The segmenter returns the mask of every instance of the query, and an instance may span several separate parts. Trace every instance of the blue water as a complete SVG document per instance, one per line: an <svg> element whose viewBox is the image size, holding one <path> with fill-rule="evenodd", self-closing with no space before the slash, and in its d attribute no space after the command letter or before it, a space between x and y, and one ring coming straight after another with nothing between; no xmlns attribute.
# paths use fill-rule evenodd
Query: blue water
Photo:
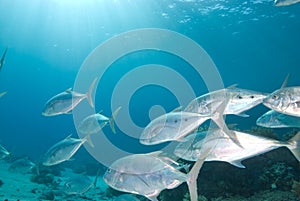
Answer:
<svg viewBox="0 0 300 201"><path fill-rule="evenodd" d="M141 0L137 1L123 0L106 1L102 0L48 0L44 1L34 0L0 0L0 55L8 47L5 63L0 74L0 92L9 91L0 100L0 142L17 156L26 155L38 161L48 148L71 133L77 137L72 115L64 115L52 117L45 117L41 115L45 102L54 95L73 86L78 72L85 59L97 46L114 36L134 29L151 28L167 29L184 35L195 41L207 51L219 71L225 86L236 84L242 88L265 92L271 92L280 87L286 75L290 73L289 85L299 85L300 63L299 57L300 47L300 4L284 7L274 7L272 0L215 0L197 1ZM195 74L192 68L178 57L162 52L151 50L144 50L127 55L114 62L101 81L102 85L97 88L95 111L103 110L103 114L111 115L110 102L114 85L128 72L139 66L153 63L168 66L176 70L188 80L198 96L208 91L200 76ZM161 105L165 111L170 111L179 105L172 91L160 86L150 85L138 89L131 98L128 108L133 122L140 127L146 126L150 121L149 110L154 105ZM113 135L107 126L104 130L115 145L129 152L141 152L149 149L138 144L136 139L129 137L117 128L118 135ZM255 126L255 119L268 109L260 105L256 110L249 111L252 117L248 119L234 118L235 123L248 127Z"/></svg>

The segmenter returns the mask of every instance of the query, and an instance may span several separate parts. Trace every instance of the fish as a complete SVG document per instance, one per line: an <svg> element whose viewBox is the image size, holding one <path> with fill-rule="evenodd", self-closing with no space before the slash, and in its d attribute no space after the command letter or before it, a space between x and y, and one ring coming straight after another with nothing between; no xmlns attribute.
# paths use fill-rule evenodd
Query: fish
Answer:
<svg viewBox="0 0 300 201"><path fill-rule="evenodd" d="M70 134L69 136L55 144L46 152L42 161L42 165L47 166L51 166L59 164L70 159L87 140L88 142L88 136L85 136L87 137L81 139L73 138L72 138Z"/></svg>
<svg viewBox="0 0 300 201"><path fill-rule="evenodd" d="M11 154L6 150L8 149L5 149L1 144L0 147L0 160L5 158Z"/></svg>
<svg viewBox="0 0 300 201"><path fill-rule="evenodd" d="M123 194L113 199L113 201L138 201L140 200L133 195L131 194Z"/></svg>
<svg viewBox="0 0 300 201"><path fill-rule="evenodd" d="M300 118L298 117L288 115L280 113L274 110L270 110L257 119L256 124L259 126L270 128L286 128L293 127L300 128Z"/></svg>
<svg viewBox="0 0 300 201"><path fill-rule="evenodd" d="M225 95L228 99L228 102L223 113L224 115L231 114L246 117L250 116L244 113L244 112L262 103L265 98L266 98L268 94L261 92L238 88L233 86L227 88L211 92L198 97L190 102L184 110L184 111L189 112L194 112L202 114L209 114L214 113L216 109L223 100L225 100L224 97ZM212 104L215 103L215 106Z"/></svg>
<svg viewBox="0 0 300 201"><path fill-rule="evenodd" d="M227 162L239 168L246 168L242 163L243 160L262 154L281 147L287 147L291 151L298 161L300 161L300 131L292 138L288 142L283 142L268 138L264 137L257 136L244 132L234 131L236 135L244 148L242 148L233 143L225 133L219 129L215 129L210 132L210 139L206 141L204 145L214 147L208 155L204 161L220 161ZM192 134L186 137L186 141L178 144L174 151L174 153L176 156L188 161L196 161L201 155L201 151L203 144L203 139L207 136L207 131L203 131Z"/></svg>
<svg viewBox="0 0 300 201"><path fill-rule="evenodd" d="M7 92L2 92L1 94L0 92L0 97L4 96Z"/></svg>
<svg viewBox="0 0 300 201"><path fill-rule="evenodd" d="M69 178L67 180L64 184L64 192L69 195L81 195L85 193L92 188L96 186L97 180L99 176L99 172L101 171L98 171L96 176L94 180L91 180L87 175L81 174L74 174Z"/></svg>
<svg viewBox="0 0 300 201"><path fill-rule="evenodd" d="M189 187L190 194L193 194L197 195L197 191L191 193L190 189L197 190L196 186L195 188L196 183L191 183L190 180L194 180L197 178L190 178L195 174L190 174L191 172L193 173L194 165L191 171L186 174L181 172L170 164L170 160L166 161L158 156L151 153L146 154L134 154L123 157L115 161L107 170L103 176L104 181L111 187L117 190L129 193L141 195L147 198L152 201L158 201L157 197L163 189L171 189L175 188L186 181ZM199 163L200 167L203 165ZM196 201L194 198L192 201Z"/></svg>
<svg viewBox="0 0 300 201"><path fill-rule="evenodd" d="M299 1L300 3L300 0L275 0L274 2L274 6L287 6L298 3Z"/></svg>
<svg viewBox="0 0 300 201"><path fill-rule="evenodd" d="M15 161L8 167L8 170L11 172L16 172L26 174L26 173L30 173L32 170L36 165L31 161L30 161L28 157L24 157L26 158L22 158Z"/></svg>
<svg viewBox="0 0 300 201"><path fill-rule="evenodd" d="M148 145L153 145L158 144L163 142L174 141L179 141L187 135L191 133L212 116L197 114L199 113L183 112L170 112L160 116L151 121L143 130L140 136L139 140L141 144Z"/></svg>
<svg viewBox="0 0 300 201"><path fill-rule="evenodd" d="M232 114L244 117L250 116L244 113L244 112L254 107L263 102L263 100L267 95L266 93L258 92L250 90L238 88L234 85L227 88L214 91L203 95L196 98L189 103L183 111L198 113L204 115L213 115L211 119L217 124L219 128L223 129L228 136L238 145L241 146L235 135L235 133L230 131L227 126L223 117L223 115Z"/></svg>
<svg viewBox="0 0 300 201"><path fill-rule="evenodd" d="M53 116L63 114L71 114L73 109L83 100L84 100L86 97L91 107L94 107L94 103L92 97L92 93L94 88L97 81L97 77L92 83L89 88L88 92L86 94L82 94L74 91L73 92L71 88L66 90L65 91L54 96L47 101L45 105L43 110L42 115L47 116Z"/></svg>
<svg viewBox="0 0 300 201"><path fill-rule="evenodd" d="M109 123L112 131L114 133L116 133L114 125L115 118L121 108L122 107L120 107L116 109L112 115L111 118L109 118L99 113L90 115L82 120L79 125L78 128L79 132L85 134L93 134L98 132L105 126Z"/></svg>
<svg viewBox="0 0 300 201"><path fill-rule="evenodd" d="M263 104L267 107L280 113L281 113L298 117L300 117L300 86L296 86L292 87L283 87L275 91L269 95L263 100Z"/></svg>
<svg viewBox="0 0 300 201"><path fill-rule="evenodd" d="M5 58L8 48L6 48L1 58L0 63L0 72L2 68L3 67Z"/></svg>

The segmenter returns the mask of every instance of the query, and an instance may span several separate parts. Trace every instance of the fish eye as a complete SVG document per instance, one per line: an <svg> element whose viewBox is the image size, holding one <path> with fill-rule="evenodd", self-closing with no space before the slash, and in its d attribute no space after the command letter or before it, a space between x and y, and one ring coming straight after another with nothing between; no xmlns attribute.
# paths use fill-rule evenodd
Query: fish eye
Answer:
<svg viewBox="0 0 300 201"><path fill-rule="evenodd" d="M240 95L236 96L239 98L237 99L242 99L244 98Z"/></svg>
<svg viewBox="0 0 300 201"><path fill-rule="evenodd" d="M252 95L249 97L253 99L254 97L254 95Z"/></svg>
<svg viewBox="0 0 300 201"><path fill-rule="evenodd" d="M177 119L173 122L177 123L179 121Z"/></svg>
<svg viewBox="0 0 300 201"><path fill-rule="evenodd" d="M278 95L273 95L272 99L273 98L274 99L278 99Z"/></svg>

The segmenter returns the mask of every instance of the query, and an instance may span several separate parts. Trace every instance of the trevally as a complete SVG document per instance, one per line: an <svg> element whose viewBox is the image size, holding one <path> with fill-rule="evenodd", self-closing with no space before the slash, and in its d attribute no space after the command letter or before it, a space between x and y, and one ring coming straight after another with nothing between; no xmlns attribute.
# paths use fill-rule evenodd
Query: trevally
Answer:
<svg viewBox="0 0 300 201"><path fill-rule="evenodd" d="M79 174L74 174L68 178L66 182L64 183L64 187L63 191L67 194L72 195L79 195L83 194L92 188L96 186L97 180L99 176L99 170L94 180L90 179L87 175Z"/></svg>
<svg viewBox="0 0 300 201"><path fill-rule="evenodd" d="M198 97L190 102L187 106L184 111L198 113L204 115L213 115L211 119L238 145L241 146L236 137L234 132L230 131L227 126L223 117L223 115L229 114L233 114L245 117L249 116L243 113L248 110L261 103L266 96L266 94L264 93L243 89L237 88L232 86L227 88L211 92Z"/></svg>
<svg viewBox="0 0 300 201"><path fill-rule="evenodd" d="M0 146L0 159L3 159L10 155L10 154L1 144Z"/></svg>
<svg viewBox="0 0 300 201"><path fill-rule="evenodd" d="M8 48L6 48L1 58L0 63L0 72L2 68L4 63L5 58Z"/></svg>
<svg viewBox="0 0 300 201"><path fill-rule="evenodd" d="M190 102L184 111L191 112L195 112L201 114L211 114L215 112L216 108L227 96L228 102L223 113L224 115L229 114L239 115L245 117L249 116L243 113L263 102L263 99L267 96L265 93L233 87L229 87L227 88L211 92L198 97ZM218 103L214 105L213 103Z"/></svg>
<svg viewBox="0 0 300 201"><path fill-rule="evenodd" d="M68 160L74 155L84 142L88 141L89 134L85 138L79 139L75 138L71 138L71 135L68 136L68 137L59 142L54 145L48 150L44 156L42 163L45 166L50 166L58 164Z"/></svg>
<svg viewBox="0 0 300 201"><path fill-rule="evenodd" d="M199 113L183 112L171 112L160 116L150 122L144 129L140 137L140 143L147 145L151 145L158 144L163 142L172 141L179 141L199 127L199 126L212 116L197 114Z"/></svg>
<svg viewBox="0 0 300 201"><path fill-rule="evenodd" d="M157 201L157 197L163 189L171 189L175 188L184 182L187 182L189 188L190 194L195 196L191 196L193 201L197 200L193 198L197 196L197 189L194 176L194 166L189 174L182 173L167 162L157 156L149 154L135 154L126 156L115 161L108 169L105 173L103 177L104 181L111 187L117 190L130 193L142 195L153 201ZM195 167L198 167L198 165L202 166L203 162L201 162ZM195 190L194 193L190 191Z"/></svg>
<svg viewBox="0 0 300 201"><path fill-rule="evenodd" d="M237 167L241 168L245 168L241 161L267 152L276 149L280 147L287 147L294 155L300 162L300 132L287 142L281 142L276 140L263 137L257 136L242 132L234 131L237 137L243 148L233 143L220 129L210 130L209 133L210 139L205 142L205 146L210 146L210 143L214 147L208 155L205 161L222 161L227 162ZM202 132L192 134L187 137L185 142L181 142L176 148L174 152L176 156L189 161L196 161L201 155L201 151L203 144L203 140L207 134L207 130Z"/></svg>
<svg viewBox="0 0 300 201"><path fill-rule="evenodd" d="M8 168L9 171L14 172L22 173L23 174L30 173L35 165L32 161L30 161L28 157L24 157L26 158L22 158L18 159L11 164Z"/></svg>
<svg viewBox="0 0 300 201"><path fill-rule="evenodd" d="M269 95L264 99L263 104L267 107L278 112L289 115L300 117L300 86L296 86L294 87L283 87L275 91Z"/></svg>
<svg viewBox="0 0 300 201"><path fill-rule="evenodd" d="M92 95L93 90L97 80L97 78L94 80L89 88L88 92L86 94L82 94L71 90L71 88L63 92L56 95L49 100L46 103L42 113L45 116L53 116L63 114L71 114L72 110L83 100L86 98L91 106L94 107L94 105Z"/></svg>
<svg viewBox="0 0 300 201"><path fill-rule="evenodd" d="M259 126L270 128L281 128L292 127L296 127L300 128L300 117L292 116L280 113L274 110L270 110L257 119L256 124Z"/></svg>
<svg viewBox="0 0 300 201"><path fill-rule="evenodd" d="M275 0L274 3L275 6L286 6L294 4L300 2L300 0Z"/></svg>
<svg viewBox="0 0 300 201"><path fill-rule="evenodd" d="M82 120L79 125L78 128L79 132L83 134L93 134L98 132L105 126L109 123L112 131L114 132L112 133L116 133L114 125L114 121L117 114L121 108L122 107L118 107L112 115L111 118L109 118L99 113L90 115Z"/></svg>

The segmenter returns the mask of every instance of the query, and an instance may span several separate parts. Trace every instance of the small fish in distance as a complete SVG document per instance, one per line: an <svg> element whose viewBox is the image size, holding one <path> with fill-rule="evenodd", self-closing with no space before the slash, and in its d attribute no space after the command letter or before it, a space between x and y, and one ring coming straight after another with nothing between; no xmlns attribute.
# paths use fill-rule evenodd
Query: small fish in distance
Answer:
<svg viewBox="0 0 300 201"><path fill-rule="evenodd" d="M0 63L0 72L2 68L3 67L5 58L8 48L6 48L1 58Z"/></svg>
<svg viewBox="0 0 300 201"><path fill-rule="evenodd" d="M92 95L95 85L97 81L97 77L92 83L89 88L88 92L86 94L82 94L71 90L71 88L63 92L56 95L47 101L43 110L42 115L47 116L53 116L63 114L71 114L73 109L83 100L86 98L91 106L94 107L93 98L92 100Z"/></svg>

